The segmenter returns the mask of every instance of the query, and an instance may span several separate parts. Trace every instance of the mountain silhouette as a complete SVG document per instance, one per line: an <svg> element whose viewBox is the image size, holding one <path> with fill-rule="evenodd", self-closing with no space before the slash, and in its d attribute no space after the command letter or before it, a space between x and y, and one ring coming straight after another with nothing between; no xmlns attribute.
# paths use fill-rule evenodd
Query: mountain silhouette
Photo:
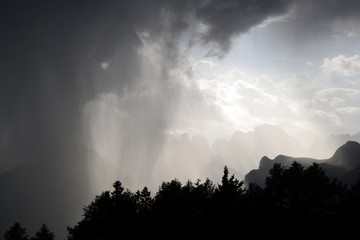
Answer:
<svg viewBox="0 0 360 240"><path fill-rule="evenodd" d="M265 185L265 180L274 164L277 163L287 167L291 165L293 162L297 162L301 164L306 167L311 165L313 163L318 163L324 170L327 176L334 178L335 177L347 184L355 184L357 180L360 175L360 143L353 141L348 141L336 150L332 157L328 159L303 158L299 157L293 157L282 155L277 156L272 160L265 156L261 158L258 169L251 170L248 174L246 174L244 179L245 185L249 185L251 183L255 183L262 187Z"/></svg>
<svg viewBox="0 0 360 240"><path fill-rule="evenodd" d="M360 145L358 142L352 141L348 141L348 142L339 148L338 148L334 154L327 162L328 163L332 165L341 166L345 167L347 170L351 170L358 166L360 162Z"/></svg>
<svg viewBox="0 0 360 240"><path fill-rule="evenodd" d="M274 157L280 152L289 155L301 156L306 151L302 144L298 139L287 134L281 127L267 124L257 126L253 131L246 132L236 131L229 140L221 139L216 139L212 146L212 157L207 166L205 166L207 175L212 179L220 179L221 175L218 170L218 168L225 165L232 166L236 171L236 177L243 179L246 173L256 167L258 159L265 155L267 156Z"/></svg>

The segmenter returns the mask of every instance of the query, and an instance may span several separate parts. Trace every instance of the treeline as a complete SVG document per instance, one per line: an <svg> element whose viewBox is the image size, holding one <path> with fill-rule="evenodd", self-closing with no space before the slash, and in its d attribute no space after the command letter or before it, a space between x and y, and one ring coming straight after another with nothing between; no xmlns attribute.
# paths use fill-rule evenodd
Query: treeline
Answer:
<svg viewBox="0 0 360 240"><path fill-rule="evenodd" d="M328 178L317 163L305 168L295 161L289 168L276 164L270 169L264 189L252 184L245 188L243 182L230 175L226 166L221 183L215 184L208 179L204 182L198 181L194 183L190 181L184 184L176 180L162 183L157 193L153 197L146 187L134 193L127 189L118 181L113 184L113 190L104 192L88 205L84 209L83 219L74 226L68 228L68 240L118 239L221 239L230 237L242 238L246 236L254 238L301 239L314 239L335 238L358 239L360 222L360 183L350 187L344 185L335 179ZM5 235L5 239L16 239L8 237L9 230ZM37 239L54 239L50 237Z"/></svg>
<svg viewBox="0 0 360 240"><path fill-rule="evenodd" d="M33 237L29 238L28 234L26 233L26 229L21 226L20 223L16 222L4 235L4 239L7 240L53 240L55 236L53 232L50 231L46 224L43 224L39 230L37 231Z"/></svg>

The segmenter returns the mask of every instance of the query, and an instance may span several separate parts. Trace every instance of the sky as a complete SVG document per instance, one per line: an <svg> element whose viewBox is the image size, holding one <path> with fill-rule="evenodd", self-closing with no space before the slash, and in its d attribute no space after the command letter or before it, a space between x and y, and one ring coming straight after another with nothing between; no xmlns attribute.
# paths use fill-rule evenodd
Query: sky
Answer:
<svg viewBox="0 0 360 240"><path fill-rule="evenodd" d="M326 134L355 133L359 131L356 122L359 117L359 86L358 82L359 72L358 18L345 13L341 16L334 15L321 16L317 11L318 5L306 11L299 7L306 2L301 2L282 15L270 18L259 24L251 27L244 33L233 38L231 50L221 59L201 59L196 62L197 84L203 92L215 98L215 105L220 108L231 125L240 130L249 130L262 123L269 123L281 126L288 132L299 138L306 143ZM345 8L348 0L340 5Z"/></svg>
<svg viewBox="0 0 360 240"><path fill-rule="evenodd" d="M72 181L84 180L92 193L108 188L114 180L120 179L126 187L137 189L145 185L156 186L164 179L205 178L226 164L241 177L257 166L261 156L282 154L310 156L307 149L315 142L330 135L359 133L360 112L360 2L356 0L236 0L222 1L218 0L84 1L40 1L4 1L0 11L0 174L11 171L24 164L59 173L53 182L61 182L64 175L71 171ZM249 146L241 154L239 145ZM332 156L332 149L322 157ZM289 146L281 148L288 140Z"/></svg>

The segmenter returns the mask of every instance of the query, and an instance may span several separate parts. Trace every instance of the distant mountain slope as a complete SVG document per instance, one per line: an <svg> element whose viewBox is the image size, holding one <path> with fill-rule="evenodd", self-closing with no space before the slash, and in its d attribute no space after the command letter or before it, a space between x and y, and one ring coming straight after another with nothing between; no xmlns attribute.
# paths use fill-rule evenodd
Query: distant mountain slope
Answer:
<svg viewBox="0 0 360 240"><path fill-rule="evenodd" d="M313 144L310 146L309 151L309 156L311 156L315 158L326 158L330 157L333 152L340 147L345 143L349 141L353 141L360 142L360 131L359 133L352 135L349 134L331 135L324 139L323 140L319 139L315 140Z"/></svg>
<svg viewBox="0 0 360 240"><path fill-rule="evenodd" d="M341 180L345 183L351 184L355 183L357 179L360 175L360 143L353 141L349 141L337 149L331 158L322 160L311 158L296 158L288 156L280 155L272 160L265 156L260 161L259 168L251 171L245 175L245 184L247 185L250 183L255 183L262 187L264 186L266 177L268 176L269 171L272 167L274 163L279 163L284 166L288 166L295 161L300 163L305 166L308 166L315 162L319 163L329 177L336 177Z"/></svg>
<svg viewBox="0 0 360 240"><path fill-rule="evenodd" d="M334 154L327 162L328 163L332 165L345 167L347 170L351 170L358 166L360 162L360 145L358 142L352 141L348 141L348 142L339 148L338 148Z"/></svg>
<svg viewBox="0 0 360 240"><path fill-rule="evenodd" d="M219 167L226 165L231 166L236 170L238 178L243 179L246 173L252 169L257 167L257 163L260 158L265 155L270 157L274 157L281 153L294 156L300 156L306 151L298 139L287 134L282 128L277 126L264 124L256 127L253 131L246 132L238 131L234 132L233 136L229 140L221 139L216 140L212 146L212 159L206 167L206 173L210 174L210 178L215 179L220 179L222 174L218 171Z"/></svg>
<svg viewBox="0 0 360 240"><path fill-rule="evenodd" d="M306 151L298 139L288 134L280 127L272 125L259 125L252 131L245 132L239 131L234 132L230 139L219 138L214 140L212 144L209 143L205 136L200 135L192 137L185 134L181 136L172 138L164 145L161 153L155 164L153 172L159 183L164 180L170 180L175 177L182 181L209 178L215 181L221 180L222 174L220 170L226 165L232 167L237 178L243 179L246 173L258 166L258 160L263 156L275 157L280 153L293 156L301 156Z"/></svg>

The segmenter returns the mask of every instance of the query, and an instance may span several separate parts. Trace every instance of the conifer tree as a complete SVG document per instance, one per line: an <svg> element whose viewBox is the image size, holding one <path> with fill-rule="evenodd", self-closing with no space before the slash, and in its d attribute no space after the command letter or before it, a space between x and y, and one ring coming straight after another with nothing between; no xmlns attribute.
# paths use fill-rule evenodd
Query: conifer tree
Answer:
<svg viewBox="0 0 360 240"><path fill-rule="evenodd" d="M48 227L46 226L48 225L42 224L41 228L36 232L35 236L30 239L33 240L53 240L54 238L54 233L50 231Z"/></svg>
<svg viewBox="0 0 360 240"><path fill-rule="evenodd" d="M28 236L26 232L26 229L21 227L20 223L16 222L4 235L4 239L7 240L28 240Z"/></svg>

